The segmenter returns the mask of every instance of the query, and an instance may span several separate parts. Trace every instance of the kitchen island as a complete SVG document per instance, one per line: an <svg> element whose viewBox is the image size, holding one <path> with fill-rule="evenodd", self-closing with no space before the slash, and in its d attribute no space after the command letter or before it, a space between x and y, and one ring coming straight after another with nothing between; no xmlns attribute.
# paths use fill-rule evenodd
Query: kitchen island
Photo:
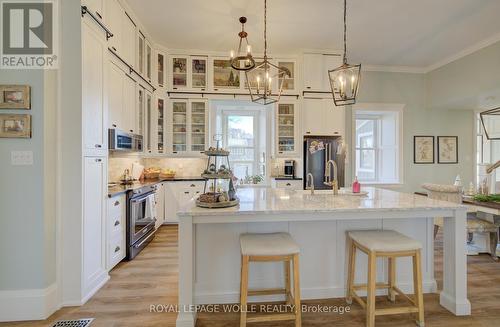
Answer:
<svg viewBox="0 0 500 327"><path fill-rule="evenodd" d="M392 229L418 240L423 244L422 259L423 289L428 293L437 291L434 275L433 246L433 217L444 217L444 229L443 289L440 294L440 304L455 315L470 315L470 303L467 298L467 271L465 249L466 207L458 204L434 200L415 195L374 188L363 188L369 194L365 196L333 195L331 191L316 191L313 196L310 192L268 188L247 188L238 190L240 206L226 209L205 209L196 207L193 200L179 212L179 312L177 320L177 327L195 327L196 313L192 305L205 304L239 303L240 262L239 234L250 232L262 233L284 231L289 233L301 247L300 264L302 299L320 299L344 297L346 280L346 231L366 229ZM265 263L251 264L249 280L250 288L275 288L283 285L283 264ZM412 292L412 266L409 258L402 258L397 261L397 285L405 292ZM367 257L360 253L357 258L356 282L366 282ZM386 263L379 259L377 267L377 278L380 282L388 277ZM279 298L266 297L266 301Z"/></svg>

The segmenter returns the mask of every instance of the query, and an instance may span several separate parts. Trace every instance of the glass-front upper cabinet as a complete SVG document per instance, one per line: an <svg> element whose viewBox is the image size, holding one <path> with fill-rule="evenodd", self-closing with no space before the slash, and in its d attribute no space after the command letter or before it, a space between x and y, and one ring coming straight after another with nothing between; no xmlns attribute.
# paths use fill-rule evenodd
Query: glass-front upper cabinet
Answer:
<svg viewBox="0 0 500 327"><path fill-rule="evenodd" d="M153 147L152 143L153 125L154 127L153 118L153 96L150 91L146 91L145 109L146 117L146 149L148 153L152 153Z"/></svg>
<svg viewBox="0 0 500 327"><path fill-rule="evenodd" d="M188 113L187 115L188 107L188 100L172 100L172 115L171 119L172 129L172 153L177 154L180 152L187 152L187 126Z"/></svg>
<svg viewBox="0 0 500 327"><path fill-rule="evenodd" d="M240 77L240 72L235 70L231 67L230 60L221 58L213 58L213 87L215 92L219 89L240 89L241 84Z"/></svg>
<svg viewBox="0 0 500 327"><path fill-rule="evenodd" d="M146 78L151 84L152 74L152 47L149 41L147 40L146 39L145 46L145 60L146 68L145 66L146 74Z"/></svg>
<svg viewBox="0 0 500 327"><path fill-rule="evenodd" d="M187 73L188 64L187 66L188 58L186 57L172 57L171 61L172 77L172 87L174 90L180 88L184 88L188 86L188 71Z"/></svg>
<svg viewBox="0 0 500 327"><path fill-rule="evenodd" d="M207 57L191 57L191 84L190 82L192 88L197 89L205 90L207 86Z"/></svg>
<svg viewBox="0 0 500 327"><path fill-rule="evenodd" d="M139 30L138 34L137 43L137 52L138 50L137 58L137 62L138 72L142 75L144 76L145 58L145 37L141 31Z"/></svg>
<svg viewBox="0 0 500 327"><path fill-rule="evenodd" d="M144 102L145 96L145 91L144 87L143 87L138 84L137 85L137 93L136 114L136 128L137 134L145 136L144 135L144 121L143 116L144 108L145 100Z"/></svg>
<svg viewBox="0 0 500 327"><path fill-rule="evenodd" d="M160 88L164 87L165 85L165 55L161 52L157 52L157 62L156 66L157 76L157 83Z"/></svg>
<svg viewBox="0 0 500 327"><path fill-rule="evenodd" d="M278 82L280 83L283 81L283 92L295 90L296 86L296 73L295 69L296 65L295 61L289 60L279 60L278 62L278 66L281 67L288 69L290 72L290 76L285 76L284 78L280 78Z"/></svg>
<svg viewBox="0 0 500 327"><path fill-rule="evenodd" d="M206 150L206 125L207 117L207 102L203 101L197 101L193 100L190 102L191 114L191 118L190 122L191 128L190 127L191 137L191 151L196 152L202 152Z"/></svg>
<svg viewBox="0 0 500 327"><path fill-rule="evenodd" d="M276 126L277 146L277 155L287 155L296 152L297 120L297 112L295 103L280 102L277 106Z"/></svg>
<svg viewBox="0 0 500 327"><path fill-rule="evenodd" d="M165 149L164 144L165 140L164 133L165 128L164 124L165 118L164 113L165 115L165 100L162 98L158 98L157 101L157 114L156 112L157 124L156 128L157 130L157 152L161 154L164 153Z"/></svg>

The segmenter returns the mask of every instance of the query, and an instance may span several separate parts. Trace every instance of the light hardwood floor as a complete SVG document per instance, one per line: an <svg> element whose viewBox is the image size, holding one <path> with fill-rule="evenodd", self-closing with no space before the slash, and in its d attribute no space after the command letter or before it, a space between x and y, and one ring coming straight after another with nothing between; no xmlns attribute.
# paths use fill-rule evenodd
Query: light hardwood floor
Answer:
<svg viewBox="0 0 500 327"><path fill-rule="evenodd" d="M91 326L175 326L176 313L150 313L150 304L177 304L178 257L177 248L177 228L173 226L165 226L160 229L152 243L133 261L120 263L111 273L111 279L94 297L81 307L62 308L45 321L14 323L0 323L0 327L9 326L50 326L57 320L94 317L95 319ZM472 317L455 317L439 305L438 295L434 294L425 295L425 326L454 327L489 327L500 326L500 263L492 262L488 255L468 257L469 298L472 303ZM303 313L303 327L343 326L360 327L365 326L365 313L358 305L352 304L351 312L341 315L334 313ZM237 327L239 322L239 315L235 313L223 314L201 313L198 318L197 327ZM409 315L377 317L375 326L410 327L416 326ZM435 253L436 267L436 276L440 285L442 278L442 245L438 236ZM341 299L303 302L309 306L316 305L344 306L345 302ZM270 327L293 327L293 322L277 322L273 323L249 324L249 326ZM384 297L377 297L377 305L381 307L389 304Z"/></svg>

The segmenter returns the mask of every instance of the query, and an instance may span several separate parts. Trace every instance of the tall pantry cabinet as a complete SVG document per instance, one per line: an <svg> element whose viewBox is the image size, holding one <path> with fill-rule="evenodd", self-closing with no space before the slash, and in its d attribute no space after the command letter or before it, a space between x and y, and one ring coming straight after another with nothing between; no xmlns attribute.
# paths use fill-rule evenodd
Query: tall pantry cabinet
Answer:
<svg viewBox="0 0 500 327"><path fill-rule="evenodd" d="M95 22L85 17L82 21L82 142L82 158L83 174L82 178L83 212L81 231L81 282L81 293L82 299L92 294L108 277L105 262L105 200L107 193L107 120L105 106L107 100L106 96L108 51L105 34Z"/></svg>

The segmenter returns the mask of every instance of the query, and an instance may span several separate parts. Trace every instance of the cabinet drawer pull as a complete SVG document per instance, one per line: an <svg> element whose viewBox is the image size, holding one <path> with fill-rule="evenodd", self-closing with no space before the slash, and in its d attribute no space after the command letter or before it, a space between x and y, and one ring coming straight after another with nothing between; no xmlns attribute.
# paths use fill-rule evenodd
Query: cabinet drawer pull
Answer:
<svg viewBox="0 0 500 327"><path fill-rule="evenodd" d="M114 206L118 206L120 203L118 200L114 202Z"/></svg>
<svg viewBox="0 0 500 327"><path fill-rule="evenodd" d="M287 183L286 186L291 186L291 184L289 183Z"/></svg>
<svg viewBox="0 0 500 327"><path fill-rule="evenodd" d="M95 144L95 148L100 148L103 146L100 144Z"/></svg>
<svg viewBox="0 0 500 327"><path fill-rule="evenodd" d="M95 159L96 162L102 162L102 159Z"/></svg>
<svg viewBox="0 0 500 327"><path fill-rule="evenodd" d="M112 126L116 128L118 126L116 124L112 124Z"/></svg>
<svg viewBox="0 0 500 327"><path fill-rule="evenodd" d="M118 246L117 245L114 251L115 253L119 251L120 251L120 247Z"/></svg>
<svg viewBox="0 0 500 327"><path fill-rule="evenodd" d="M311 87L309 86L305 87L308 89L311 89Z"/></svg>
<svg viewBox="0 0 500 327"><path fill-rule="evenodd" d="M190 187L195 187L196 185L195 184L191 184Z"/></svg>
<svg viewBox="0 0 500 327"><path fill-rule="evenodd" d="M189 191L185 191L184 194L189 194L190 192Z"/></svg>
<svg viewBox="0 0 500 327"><path fill-rule="evenodd" d="M120 225L120 221L118 220L116 220L114 224L114 226L116 226Z"/></svg>
<svg viewBox="0 0 500 327"><path fill-rule="evenodd" d="M309 131L307 131L306 134L311 134L311 132Z"/></svg>

